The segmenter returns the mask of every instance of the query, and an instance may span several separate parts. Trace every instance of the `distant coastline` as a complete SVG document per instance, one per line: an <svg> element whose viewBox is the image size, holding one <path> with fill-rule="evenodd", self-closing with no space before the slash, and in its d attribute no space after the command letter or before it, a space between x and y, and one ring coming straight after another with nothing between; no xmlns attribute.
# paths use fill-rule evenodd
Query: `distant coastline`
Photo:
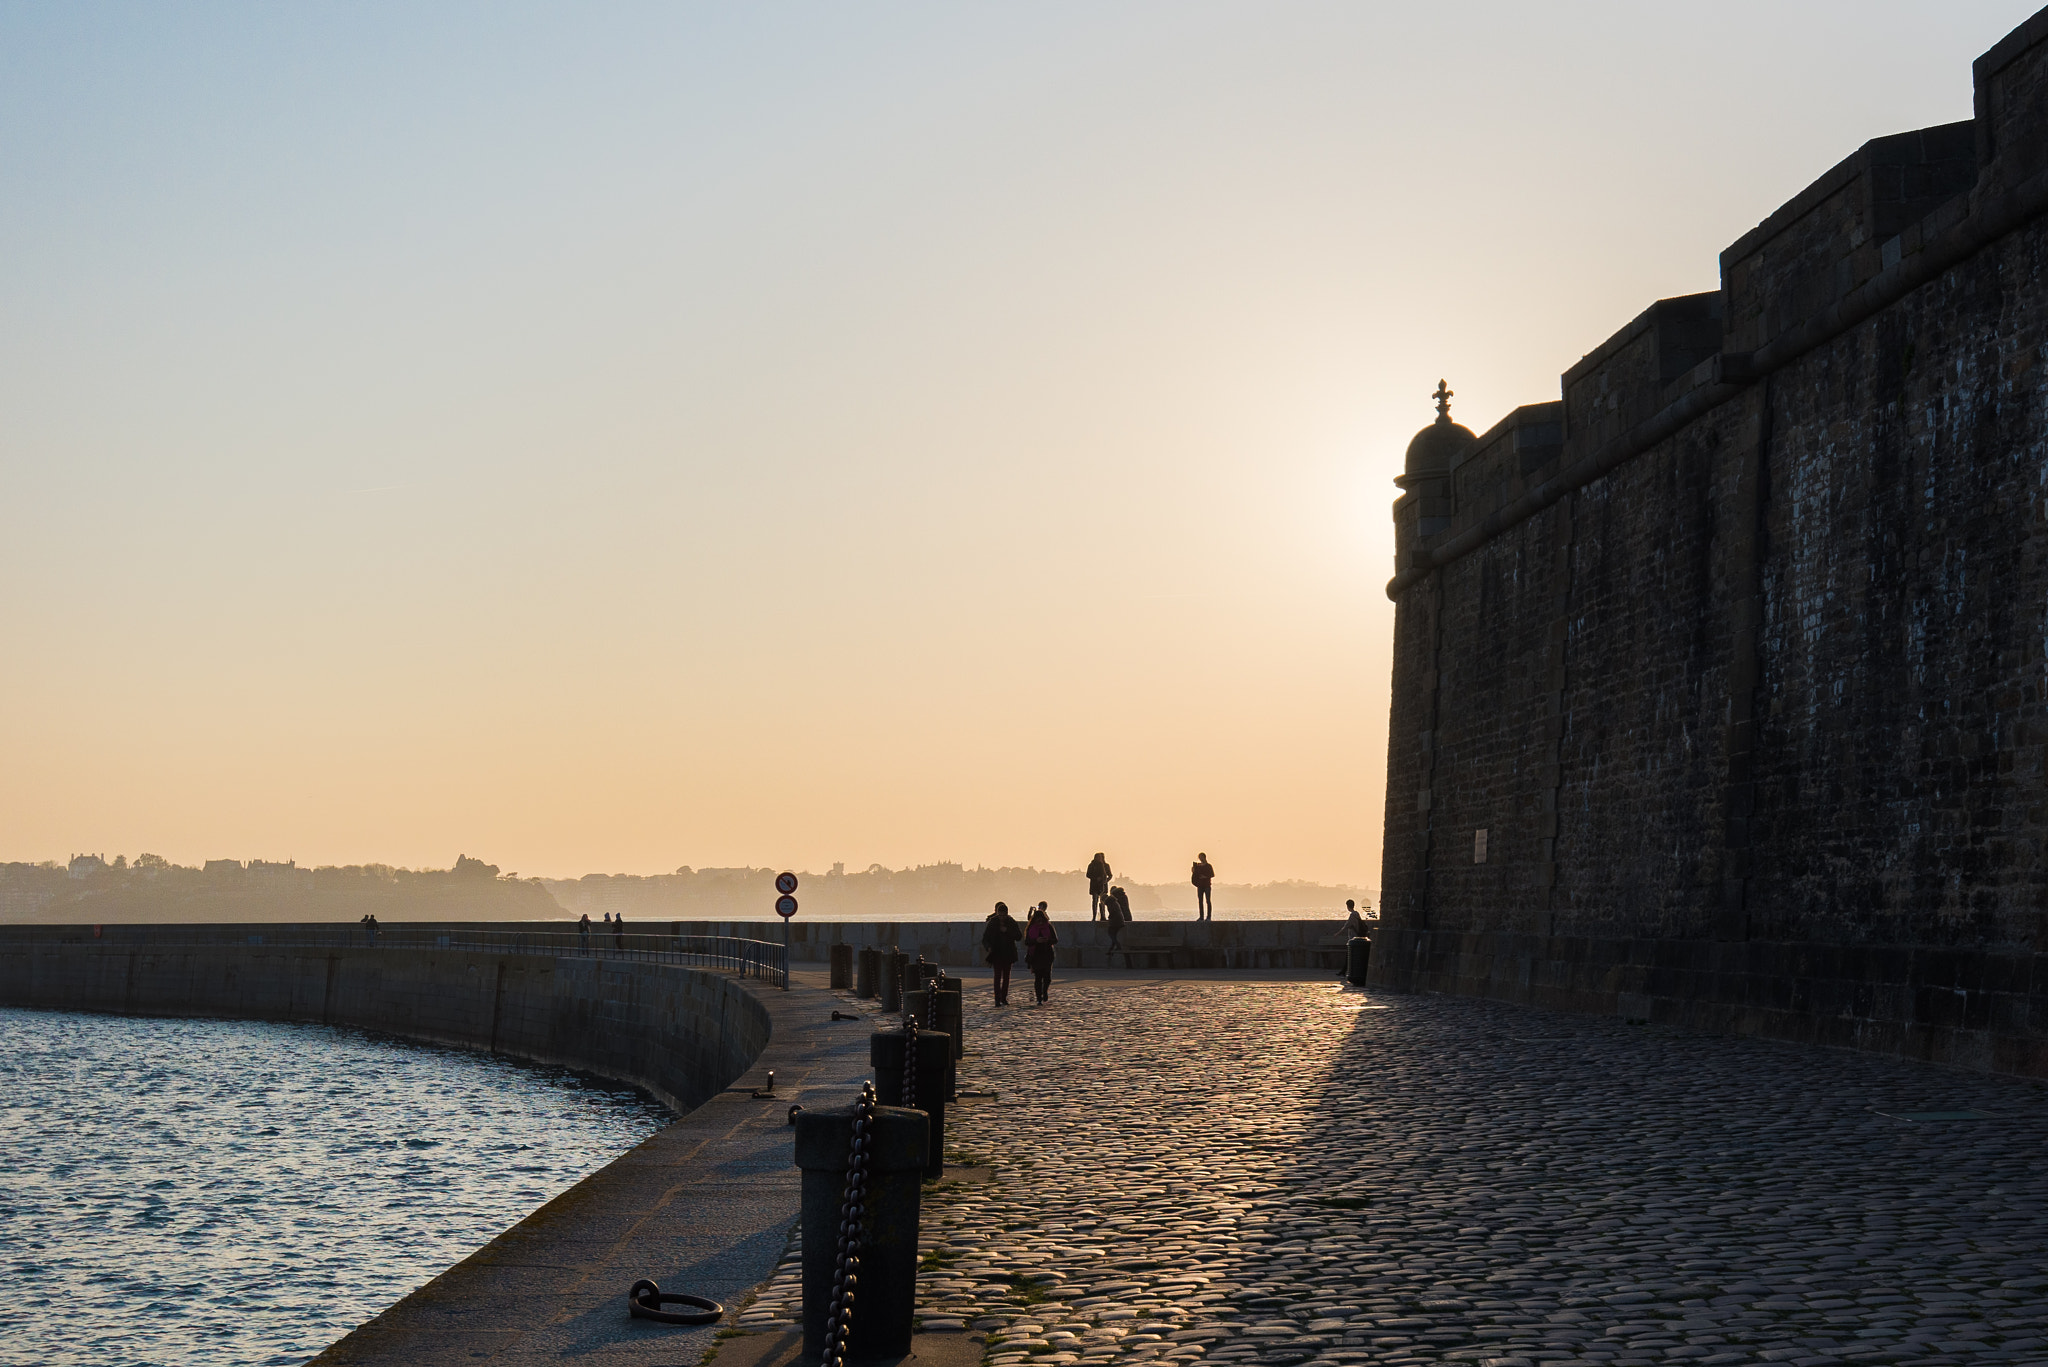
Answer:
<svg viewBox="0 0 2048 1367"><path fill-rule="evenodd" d="M215 860L195 869L143 854L134 861L83 854L67 862L0 863L0 924L354 922L369 914L383 921L533 921L614 914L633 920L767 920L774 900L775 868L684 868L662 875L591 874L578 879L522 878L463 855L451 869L415 870L383 865L301 868L291 862ZM988 868L943 863L899 870L873 865L862 871L799 872L801 915L807 921L912 921L979 918L999 899L1017 908L1044 900L1057 917L1087 916L1086 879L1081 871L1051 871L1025 867ZM1216 884L1217 915L1224 919L1342 916L1346 898L1368 909L1377 906L1377 890L1288 879L1264 884ZM1194 916L1191 885L1121 881L1139 919Z"/></svg>
<svg viewBox="0 0 2048 1367"><path fill-rule="evenodd" d="M801 917L827 921L979 919L1000 899L1016 910L1044 900L1055 917L1088 915L1087 879L1083 871L1049 871L1026 867L985 868L943 862L899 871L873 864L865 871L848 872L840 865L822 874L799 873ZM765 920L774 901L774 869L682 869L667 875L589 875L577 880L543 880L556 901L573 915L622 914L630 919ZM1219 915L1266 918L1276 913L1342 915L1346 897L1368 907L1378 904L1376 894L1366 889L1293 880L1256 885L1217 883L1214 894ZM1194 891L1191 884L1154 884L1115 880L1127 891L1136 916L1194 915Z"/></svg>

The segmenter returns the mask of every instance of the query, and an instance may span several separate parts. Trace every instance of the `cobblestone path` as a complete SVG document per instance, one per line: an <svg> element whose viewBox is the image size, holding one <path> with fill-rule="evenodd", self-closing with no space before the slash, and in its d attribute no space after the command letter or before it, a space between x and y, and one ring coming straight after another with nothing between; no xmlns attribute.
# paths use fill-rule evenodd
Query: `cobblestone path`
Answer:
<svg viewBox="0 0 2048 1367"><path fill-rule="evenodd" d="M1222 1364L1765 1362L2048 1362L2048 1088L1857 1055L1672 1032L1456 999L1365 995L1319 983L1082 983L1057 984L1051 1006L992 1009L985 984L972 984L962 1088L1000 1092L956 1109L951 1145L995 1167L994 1181L928 1188L921 1304L926 1327L985 1330L994 1367L1202 1360ZM751 1310L755 1324L793 1316L794 1280L786 1275ZM1912 1122L1896 1114L1973 1110L1987 1119Z"/></svg>

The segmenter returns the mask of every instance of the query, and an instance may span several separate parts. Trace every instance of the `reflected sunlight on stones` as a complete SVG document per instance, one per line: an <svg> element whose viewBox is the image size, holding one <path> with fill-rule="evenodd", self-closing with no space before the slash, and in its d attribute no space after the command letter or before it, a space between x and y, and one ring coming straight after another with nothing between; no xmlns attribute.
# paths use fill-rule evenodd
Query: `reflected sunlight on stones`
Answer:
<svg viewBox="0 0 2048 1367"><path fill-rule="evenodd" d="M997 1012L971 984L961 1088L1000 1093L953 1109L952 1149L995 1167L993 1182L945 1181L926 1188L918 1311L927 1330L957 1324L986 1334L991 1364L1232 1363L1279 1367L1456 1362L1519 1367L1581 1363L2048 1362L2048 1185L2036 1156L2048 1134L2048 1099L2038 1087L1861 1056L1544 1015L1482 1002L1430 997L1362 997L1315 983L1056 983L1051 1007ZM1879 1113L1924 1113L1930 1102L1997 1113L1996 1125L1910 1124ZM793 1321L800 1292L788 1263L752 1309Z"/></svg>

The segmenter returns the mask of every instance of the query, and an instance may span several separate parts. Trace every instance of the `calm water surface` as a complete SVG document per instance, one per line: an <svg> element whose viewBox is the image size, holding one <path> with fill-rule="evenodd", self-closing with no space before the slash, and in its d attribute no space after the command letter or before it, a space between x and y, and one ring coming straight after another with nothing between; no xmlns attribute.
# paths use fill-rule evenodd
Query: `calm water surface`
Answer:
<svg viewBox="0 0 2048 1367"><path fill-rule="evenodd" d="M669 1113L635 1093L568 1073L324 1027L216 1021L165 1021L0 1009L0 1364L135 1364L298 1364L667 1123Z"/></svg>

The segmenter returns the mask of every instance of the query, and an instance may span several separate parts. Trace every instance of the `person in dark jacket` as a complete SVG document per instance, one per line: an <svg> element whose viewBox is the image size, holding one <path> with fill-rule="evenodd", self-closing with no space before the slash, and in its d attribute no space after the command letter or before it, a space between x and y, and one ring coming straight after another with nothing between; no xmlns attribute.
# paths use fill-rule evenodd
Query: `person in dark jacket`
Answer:
<svg viewBox="0 0 2048 1367"><path fill-rule="evenodd" d="M1047 915L1043 904L1032 911L1023 936L1026 963L1033 971L1035 1004L1042 1006L1047 1002L1058 937Z"/></svg>
<svg viewBox="0 0 2048 1367"><path fill-rule="evenodd" d="M1213 920L1213 908L1211 889L1215 874L1204 853L1198 853L1197 860L1191 865L1191 880L1198 894L1198 921Z"/></svg>
<svg viewBox="0 0 2048 1367"><path fill-rule="evenodd" d="M615 947L621 951L625 948L623 939L625 922L621 912L612 918L612 927Z"/></svg>
<svg viewBox="0 0 2048 1367"><path fill-rule="evenodd" d="M1102 919L1106 913L1106 900L1109 886L1113 873L1103 853L1097 852L1086 870L1091 900L1091 920Z"/></svg>
<svg viewBox="0 0 2048 1367"><path fill-rule="evenodd" d="M591 923L586 911L580 917L578 925L579 943L579 948L586 953L590 949Z"/></svg>
<svg viewBox="0 0 2048 1367"><path fill-rule="evenodd" d="M1120 951L1120 936L1124 927L1132 920L1127 896L1122 886L1114 886L1109 891L1106 910L1109 940L1109 948L1113 951Z"/></svg>
<svg viewBox="0 0 2048 1367"><path fill-rule="evenodd" d="M986 960L992 968L995 1006L1007 1006L1012 968L1018 956L1018 943L1024 932L1014 919L1005 903L998 902L986 922L982 940Z"/></svg>
<svg viewBox="0 0 2048 1367"><path fill-rule="evenodd" d="M1369 938L1368 930L1364 919L1357 908L1355 899L1347 899L1346 904L1348 913L1345 931L1347 938Z"/></svg>

